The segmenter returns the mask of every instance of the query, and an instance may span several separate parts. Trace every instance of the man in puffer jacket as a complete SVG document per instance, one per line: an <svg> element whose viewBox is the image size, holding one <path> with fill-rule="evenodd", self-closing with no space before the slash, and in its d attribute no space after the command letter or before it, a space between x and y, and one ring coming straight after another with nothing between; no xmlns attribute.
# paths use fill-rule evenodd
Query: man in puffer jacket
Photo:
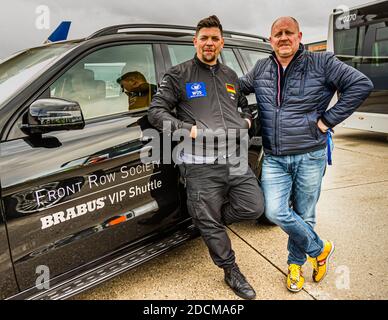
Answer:
<svg viewBox="0 0 388 320"><path fill-rule="evenodd" d="M371 81L362 73L340 61L330 52L314 53L305 51L301 42L302 35L297 21L291 17L280 17L272 24L270 41L273 51L269 58L259 60L251 71L240 79L241 90L246 94L255 92L261 121L263 145L265 154L262 172L262 184L265 200L265 212L268 219L277 224L289 235L288 244L288 268L287 287L290 291L297 292L303 288L304 280L301 269L308 255L313 265L313 281L320 282L326 274L329 260L335 248L332 241L323 241L314 230L316 219L315 207L320 194L322 178L325 172L326 162L327 131L349 117L368 96L373 88ZM327 109L330 101L336 91L340 92L338 101L332 108Z"/></svg>

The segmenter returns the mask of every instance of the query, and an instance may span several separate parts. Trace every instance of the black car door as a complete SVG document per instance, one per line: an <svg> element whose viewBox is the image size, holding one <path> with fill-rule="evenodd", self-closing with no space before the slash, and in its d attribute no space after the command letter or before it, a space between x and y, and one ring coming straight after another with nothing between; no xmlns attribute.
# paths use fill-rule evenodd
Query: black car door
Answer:
<svg viewBox="0 0 388 320"><path fill-rule="evenodd" d="M77 101L80 105L86 120L86 127L81 130L58 131L45 134L39 139L28 137L13 138L1 143L0 168L2 194L6 216L10 247L16 275L21 290L34 286L40 265L47 267L51 278L92 262L149 233L167 228L179 219L178 184L177 170L171 165L161 165L157 162L143 162L139 154L144 151L143 130L149 127L146 118L147 107L156 87L156 80L153 49L151 44L127 44L98 49L82 58L50 84L45 91L50 97ZM21 116L11 131L17 137Z"/></svg>

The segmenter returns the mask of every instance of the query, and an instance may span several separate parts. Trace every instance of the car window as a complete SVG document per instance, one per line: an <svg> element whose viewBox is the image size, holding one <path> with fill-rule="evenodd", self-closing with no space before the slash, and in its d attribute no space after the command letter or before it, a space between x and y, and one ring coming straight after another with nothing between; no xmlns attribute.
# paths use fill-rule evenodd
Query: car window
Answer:
<svg viewBox="0 0 388 320"><path fill-rule="evenodd" d="M225 64L236 72L238 76L239 77L243 76L243 72L233 51L231 48L224 48L222 51L223 60L224 64Z"/></svg>
<svg viewBox="0 0 388 320"><path fill-rule="evenodd" d="M244 50L240 50L240 51L247 66L248 70L251 70L254 66L258 60L265 58L266 58L270 55L268 54L270 53L251 50L242 49Z"/></svg>
<svg viewBox="0 0 388 320"><path fill-rule="evenodd" d="M193 58L195 54L195 47L192 45L168 45L169 54L171 59L172 66L182 63Z"/></svg>
<svg viewBox="0 0 388 320"><path fill-rule="evenodd" d="M123 45L101 49L92 53L84 58L66 72L50 86L50 96L53 97L76 101L80 104L85 119L90 119L106 115L125 112L136 112L147 109L150 103L152 97L156 90L155 66L153 57L152 46L148 44L136 44L132 45Z"/></svg>
<svg viewBox="0 0 388 320"><path fill-rule="evenodd" d="M75 48L77 43L73 43L56 44L48 45L36 48L32 48L18 53L4 61L0 62L0 107L11 97L17 95L18 91L23 88L40 73L52 63Z"/></svg>

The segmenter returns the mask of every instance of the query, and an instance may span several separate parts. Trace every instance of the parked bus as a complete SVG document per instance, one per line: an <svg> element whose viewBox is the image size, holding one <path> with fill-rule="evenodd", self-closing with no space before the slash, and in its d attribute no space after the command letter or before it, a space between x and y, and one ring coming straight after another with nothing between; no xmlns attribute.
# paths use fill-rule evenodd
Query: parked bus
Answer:
<svg viewBox="0 0 388 320"><path fill-rule="evenodd" d="M360 6L348 9L336 9L330 16L327 50L334 52L339 59L359 70L369 77L373 81L374 89L369 97L357 110L353 115L343 122L344 127L373 131L378 132L388 133L388 1L377 1Z"/></svg>

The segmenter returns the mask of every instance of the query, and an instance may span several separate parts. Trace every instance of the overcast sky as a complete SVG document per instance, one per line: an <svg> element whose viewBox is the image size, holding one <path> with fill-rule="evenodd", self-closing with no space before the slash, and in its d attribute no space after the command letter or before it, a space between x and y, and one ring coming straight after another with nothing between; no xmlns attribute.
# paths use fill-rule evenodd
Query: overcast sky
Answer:
<svg viewBox="0 0 388 320"><path fill-rule="evenodd" d="M73 39L86 36L103 27L115 24L126 23L156 23L190 25L194 27L199 20L212 14L216 14L220 19L224 29L267 36L272 22L277 16L290 15L299 20L303 34L302 42L307 43L327 39L328 18L333 9L341 5L345 5L351 7L365 3L368 0L269 0L265 1L251 0L130 0L43 0L3 0L2 4L0 24L0 59L16 51L41 44L62 20L71 20L72 24L68 38ZM46 5L49 10L49 20L42 20L42 12L36 12L39 5ZM49 27L49 29L38 29L37 24L41 27Z"/></svg>

